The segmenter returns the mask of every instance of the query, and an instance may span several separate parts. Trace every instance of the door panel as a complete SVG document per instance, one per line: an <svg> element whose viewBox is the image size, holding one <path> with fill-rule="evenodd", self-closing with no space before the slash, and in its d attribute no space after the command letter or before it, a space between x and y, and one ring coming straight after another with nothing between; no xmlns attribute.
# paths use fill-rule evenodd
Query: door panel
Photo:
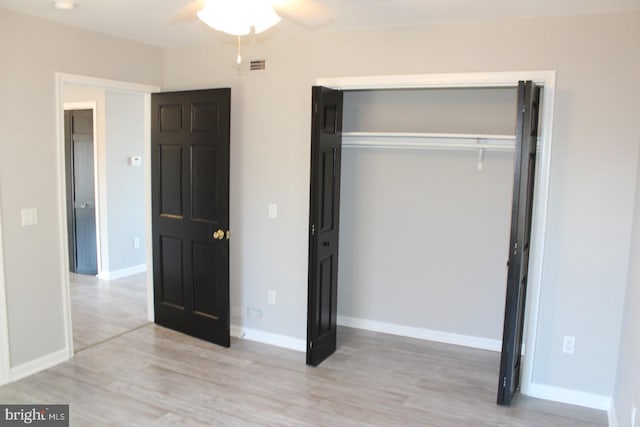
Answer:
<svg viewBox="0 0 640 427"><path fill-rule="evenodd" d="M308 308L307 355L307 364L316 366L336 350L337 304L337 285L339 210L342 116L343 92L321 87L314 87L312 94L311 179L310 184L310 222L309 251Z"/></svg>
<svg viewBox="0 0 640 427"><path fill-rule="evenodd" d="M538 123L541 90L531 81L519 82L518 91L515 161L511 229L503 336L497 404L509 406L515 392L519 387L521 363L521 356L527 285L535 174L537 147Z"/></svg>
<svg viewBox="0 0 640 427"><path fill-rule="evenodd" d="M93 110L65 110L65 144L67 191L67 207L69 242L69 254L70 270L75 273L97 275L97 249L95 207L94 164L93 119Z"/></svg>
<svg viewBox="0 0 640 427"><path fill-rule="evenodd" d="M160 187L158 190L160 193L160 211L161 215L178 216L182 217L182 178L183 174L182 167L183 162L182 157L182 149L180 145L171 145L167 144L160 147L160 172Z"/></svg>
<svg viewBox="0 0 640 427"><path fill-rule="evenodd" d="M319 289L320 296L319 307L320 311L319 316L319 320L318 335L321 336L326 333L330 333L332 328L332 311L333 313L332 296L333 262L333 257L332 255L320 261L320 276L319 280L320 284Z"/></svg>
<svg viewBox="0 0 640 427"><path fill-rule="evenodd" d="M194 311L210 316L215 317L224 309L224 295L220 295L219 289L222 287L217 274L221 266L211 260L225 259L223 254L218 253L217 248L210 246L195 243L193 247L194 259Z"/></svg>
<svg viewBox="0 0 640 427"><path fill-rule="evenodd" d="M153 197L152 204L155 307L156 323L223 346L229 346L229 243L228 239L229 213L229 166L230 88L156 94L152 95L152 175Z"/></svg>
<svg viewBox="0 0 640 427"><path fill-rule="evenodd" d="M161 264L160 268L161 272L162 294L161 298L164 303L180 308L184 308L184 298L183 265L183 242L179 239L162 236L160 240Z"/></svg>
<svg viewBox="0 0 640 427"><path fill-rule="evenodd" d="M194 147L192 150L192 166L193 170L192 193L192 207L193 219L202 221L215 222L217 218L224 214L218 210L220 205L219 194L217 190L219 186L220 158L217 147Z"/></svg>

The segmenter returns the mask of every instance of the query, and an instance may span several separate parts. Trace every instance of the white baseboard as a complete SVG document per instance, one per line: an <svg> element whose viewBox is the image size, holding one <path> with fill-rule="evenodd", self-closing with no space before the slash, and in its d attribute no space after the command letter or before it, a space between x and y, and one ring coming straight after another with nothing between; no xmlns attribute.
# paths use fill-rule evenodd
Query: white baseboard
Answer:
<svg viewBox="0 0 640 427"><path fill-rule="evenodd" d="M389 323L371 320L338 315L337 320L338 325L379 332L419 339L457 345L474 348L493 351L501 351L502 344L500 340L495 340L484 338L457 334L446 332Z"/></svg>
<svg viewBox="0 0 640 427"><path fill-rule="evenodd" d="M589 393L547 385L536 383L530 383L527 389L526 394L532 397L580 406L607 411L612 410L612 397Z"/></svg>
<svg viewBox="0 0 640 427"><path fill-rule="evenodd" d="M100 272L98 275L99 278L105 280L112 280L117 279L144 272L147 270L146 264L141 264L135 266L123 269L111 271L104 272Z"/></svg>
<svg viewBox="0 0 640 427"><path fill-rule="evenodd" d="M17 381L21 379L69 360L71 356L66 348L25 363L12 368L11 369L9 375L9 382Z"/></svg>
<svg viewBox="0 0 640 427"><path fill-rule="evenodd" d="M302 352L306 351L306 340L296 338L292 337L258 330L235 325L231 325L231 336L238 338L245 339L284 348Z"/></svg>

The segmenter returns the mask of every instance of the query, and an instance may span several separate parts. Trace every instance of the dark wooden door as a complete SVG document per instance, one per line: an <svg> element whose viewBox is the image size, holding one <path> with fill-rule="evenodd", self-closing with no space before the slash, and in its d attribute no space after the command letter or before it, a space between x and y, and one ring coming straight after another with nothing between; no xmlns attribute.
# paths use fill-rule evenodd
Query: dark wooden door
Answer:
<svg viewBox="0 0 640 427"><path fill-rule="evenodd" d="M65 151L66 173L67 214L69 257L70 270L76 273L92 275L97 275L97 252L94 171L93 111L89 109L65 111Z"/></svg>
<svg viewBox="0 0 640 427"><path fill-rule="evenodd" d="M532 81L519 82L518 89L514 179L507 283L505 312L497 404L509 405L515 392L519 387L521 364L521 355L527 286L534 188L536 162L540 90Z"/></svg>
<svg viewBox="0 0 640 427"><path fill-rule="evenodd" d="M229 155L230 133L230 88L152 94L152 226L155 321L160 325L227 347L230 343L229 330Z"/></svg>
<svg viewBox="0 0 640 427"><path fill-rule="evenodd" d="M336 350L338 249L341 149L343 97L342 92L322 87L313 87L312 98L311 172L310 190L309 253L307 345L307 364L317 366Z"/></svg>

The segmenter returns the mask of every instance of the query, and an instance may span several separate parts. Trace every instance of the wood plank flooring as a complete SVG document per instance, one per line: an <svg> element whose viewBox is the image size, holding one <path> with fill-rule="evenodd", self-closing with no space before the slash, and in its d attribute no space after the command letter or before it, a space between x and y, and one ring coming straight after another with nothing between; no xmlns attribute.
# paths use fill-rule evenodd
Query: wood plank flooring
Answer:
<svg viewBox="0 0 640 427"><path fill-rule="evenodd" d="M509 409L495 405L499 357L497 353L346 328L339 328L337 352L317 368L306 367L304 354L249 341L233 339L231 349L226 349L146 322L146 288L142 274L108 282L93 277L72 275L72 311L76 354L72 360L17 382L0 387L0 403L69 403L72 426L447 426L607 426L606 413L598 411L518 396Z"/></svg>
<svg viewBox="0 0 640 427"><path fill-rule="evenodd" d="M339 350L318 368L306 367L301 353L243 340L233 340L229 350L154 325L149 324L81 351L69 362L0 388L0 401L6 403L70 403L72 426L176 425L237 426L537 426L606 426L606 415L602 412L519 396L510 409L495 405L498 353L404 338L347 328L339 329Z"/></svg>
<svg viewBox="0 0 640 427"><path fill-rule="evenodd" d="M146 273L135 274L124 278L108 281L92 276L70 273L72 316L74 351L78 351L136 328L149 323L147 319L146 286Z"/></svg>

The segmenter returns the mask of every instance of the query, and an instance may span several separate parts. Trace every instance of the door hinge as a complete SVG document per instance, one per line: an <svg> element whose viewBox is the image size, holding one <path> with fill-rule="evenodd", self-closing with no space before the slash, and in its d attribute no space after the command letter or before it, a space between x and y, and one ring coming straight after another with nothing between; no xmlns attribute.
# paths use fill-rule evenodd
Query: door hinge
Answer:
<svg viewBox="0 0 640 427"><path fill-rule="evenodd" d="M314 105L314 113L317 114L318 112L318 105L317 101Z"/></svg>
<svg viewBox="0 0 640 427"><path fill-rule="evenodd" d="M309 343L309 347L311 350L313 346L313 342L311 340Z"/></svg>
<svg viewBox="0 0 640 427"><path fill-rule="evenodd" d="M226 233L226 240L230 240L231 235L231 231L229 230L227 230Z"/></svg>
<svg viewBox="0 0 640 427"><path fill-rule="evenodd" d="M517 254L518 244L516 241L514 244L513 250L513 254L515 255Z"/></svg>
<svg viewBox="0 0 640 427"><path fill-rule="evenodd" d="M312 225L311 228L311 235L314 236L315 234L315 225Z"/></svg>
<svg viewBox="0 0 640 427"><path fill-rule="evenodd" d="M503 379L503 388L506 388L507 384L507 379L506 375Z"/></svg>

